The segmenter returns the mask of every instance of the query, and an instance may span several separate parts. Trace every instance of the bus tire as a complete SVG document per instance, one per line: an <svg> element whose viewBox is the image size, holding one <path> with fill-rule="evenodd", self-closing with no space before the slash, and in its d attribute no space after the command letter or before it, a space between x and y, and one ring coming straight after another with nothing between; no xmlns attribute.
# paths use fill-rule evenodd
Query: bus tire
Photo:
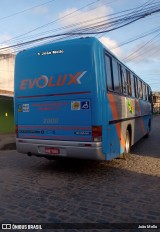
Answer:
<svg viewBox="0 0 160 232"><path fill-rule="evenodd" d="M148 129L147 133L144 137L144 138L148 138L151 130L151 121L149 119L148 125Z"/></svg>
<svg viewBox="0 0 160 232"><path fill-rule="evenodd" d="M127 160L126 159L127 157L130 152L131 144L131 136L129 131L127 128L126 132L125 147L125 149L123 153L118 156L118 158L123 159Z"/></svg>
<svg viewBox="0 0 160 232"><path fill-rule="evenodd" d="M125 147L124 153L123 154L123 158L126 159L130 152L131 146L131 137L130 132L127 128L126 132Z"/></svg>
<svg viewBox="0 0 160 232"><path fill-rule="evenodd" d="M149 133L145 134L144 138L148 138L149 137Z"/></svg>
<svg viewBox="0 0 160 232"><path fill-rule="evenodd" d="M125 147L125 153L128 154L130 153L131 143L130 133L128 129L126 130L126 134Z"/></svg>

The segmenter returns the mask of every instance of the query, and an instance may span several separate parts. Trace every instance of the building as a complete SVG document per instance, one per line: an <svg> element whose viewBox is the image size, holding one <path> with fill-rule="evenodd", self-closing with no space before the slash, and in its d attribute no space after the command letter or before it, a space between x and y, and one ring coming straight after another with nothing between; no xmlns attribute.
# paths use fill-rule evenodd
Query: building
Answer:
<svg viewBox="0 0 160 232"><path fill-rule="evenodd" d="M0 89L2 90L6 90L13 91L14 87L14 69L15 59L15 55L11 54L1 54L0 52Z"/></svg>
<svg viewBox="0 0 160 232"><path fill-rule="evenodd" d="M10 133L15 132L14 119L14 107L13 100L14 92L13 94L14 84L14 70L15 56L12 54L1 54L0 52L0 133Z"/></svg>
<svg viewBox="0 0 160 232"><path fill-rule="evenodd" d="M15 132L14 117L14 110L13 97L14 93L11 91L4 90L0 90L0 133L11 133Z"/></svg>
<svg viewBox="0 0 160 232"><path fill-rule="evenodd" d="M156 114L160 114L160 92L153 92L152 96L153 106L153 113Z"/></svg>

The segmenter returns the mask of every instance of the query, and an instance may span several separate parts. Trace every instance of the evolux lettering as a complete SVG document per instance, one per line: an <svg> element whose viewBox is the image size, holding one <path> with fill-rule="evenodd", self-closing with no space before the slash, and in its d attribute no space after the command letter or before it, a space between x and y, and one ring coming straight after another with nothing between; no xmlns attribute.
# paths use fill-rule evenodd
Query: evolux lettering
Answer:
<svg viewBox="0 0 160 232"><path fill-rule="evenodd" d="M85 74L88 71L85 71L81 72L77 72L74 76L73 74L69 74L59 75L58 78L52 77L54 76L48 77L45 75L43 75L37 78L31 79L23 79L20 84L20 89L23 90L27 89L31 89L35 87L40 88L45 88L46 86L51 87L57 86L72 85L72 84L74 85L81 84L81 79Z"/></svg>

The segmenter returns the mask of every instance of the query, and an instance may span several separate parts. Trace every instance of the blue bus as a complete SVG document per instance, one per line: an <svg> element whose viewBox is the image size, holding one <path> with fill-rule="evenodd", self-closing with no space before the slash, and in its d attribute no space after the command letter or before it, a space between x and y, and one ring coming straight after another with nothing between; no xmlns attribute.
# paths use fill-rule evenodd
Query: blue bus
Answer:
<svg viewBox="0 0 160 232"><path fill-rule="evenodd" d="M119 60L105 47L95 38L90 37L88 38L81 38L56 42L43 45L20 52L16 57L15 68L15 97L14 95L15 103L16 144L18 152L50 159L58 157L65 157L96 160L109 160L129 153L131 146L143 137L148 135L151 129L152 110L151 93L151 88L132 71Z"/></svg>

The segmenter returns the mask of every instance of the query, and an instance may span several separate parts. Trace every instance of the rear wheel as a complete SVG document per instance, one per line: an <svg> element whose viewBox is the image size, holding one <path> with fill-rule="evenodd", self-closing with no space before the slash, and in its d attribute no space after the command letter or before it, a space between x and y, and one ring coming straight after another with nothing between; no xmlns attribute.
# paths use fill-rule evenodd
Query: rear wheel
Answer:
<svg viewBox="0 0 160 232"><path fill-rule="evenodd" d="M128 154L130 153L131 144L130 133L127 128L126 132L126 136L125 145L125 152L123 153Z"/></svg>
<svg viewBox="0 0 160 232"><path fill-rule="evenodd" d="M151 121L149 120L148 124L147 133L144 137L144 138L148 138L149 136L149 135L151 128Z"/></svg>
<svg viewBox="0 0 160 232"><path fill-rule="evenodd" d="M130 153L131 145L131 136L129 131L127 128L126 132L125 147L124 152L118 157L121 158L126 159L129 153Z"/></svg>

